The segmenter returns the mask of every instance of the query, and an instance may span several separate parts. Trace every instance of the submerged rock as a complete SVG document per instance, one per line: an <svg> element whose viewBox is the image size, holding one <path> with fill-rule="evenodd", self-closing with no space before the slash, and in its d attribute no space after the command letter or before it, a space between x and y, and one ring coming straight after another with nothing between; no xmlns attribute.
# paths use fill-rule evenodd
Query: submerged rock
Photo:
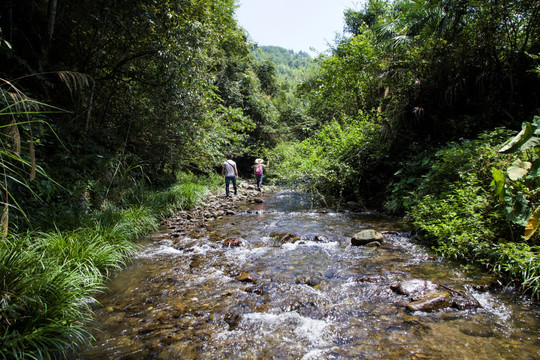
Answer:
<svg viewBox="0 0 540 360"><path fill-rule="evenodd" d="M377 231L372 229L367 229L369 230L364 230L357 233L351 238L351 245L356 246L363 246L375 241L381 243L384 241L384 237L381 233Z"/></svg>
<svg viewBox="0 0 540 360"><path fill-rule="evenodd" d="M471 296L467 296L459 295L461 296L453 297L451 306L459 310L463 310L480 308L482 306L481 305L476 299Z"/></svg>
<svg viewBox="0 0 540 360"><path fill-rule="evenodd" d="M410 296L417 296L422 294L428 291L433 291L437 289L437 285L429 281L417 279L412 279L414 280L409 280L398 283L391 286L391 289L400 294Z"/></svg>
<svg viewBox="0 0 540 360"><path fill-rule="evenodd" d="M460 330L463 334L474 337L480 337L487 338L494 337L495 335L495 331L491 328L483 326L481 327L475 326L477 327L464 326L460 326Z"/></svg>
<svg viewBox="0 0 540 360"><path fill-rule="evenodd" d="M408 304L406 307L409 311L421 311L428 312L432 311L446 308L450 306L450 294L447 292L431 292L421 296L416 300Z"/></svg>
<svg viewBox="0 0 540 360"><path fill-rule="evenodd" d="M295 278L295 283L298 284L304 284L312 287L317 286L320 282L320 281L316 279L311 278L302 275Z"/></svg>
<svg viewBox="0 0 540 360"><path fill-rule="evenodd" d="M241 239L233 238L228 238L223 242L223 246L226 247L239 247L243 245L243 241Z"/></svg>
<svg viewBox="0 0 540 360"><path fill-rule="evenodd" d="M385 280L382 276L365 276L355 279L355 282L360 282L373 283L377 283L381 282Z"/></svg>
<svg viewBox="0 0 540 360"><path fill-rule="evenodd" d="M321 242L326 243L329 241L327 237L323 235L309 234L305 234L307 235L302 235L299 240L308 241Z"/></svg>
<svg viewBox="0 0 540 360"><path fill-rule="evenodd" d="M378 241L372 241L366 244L365 243L365 247L380 247L382 244Z"/></svg>
<svg viewBox="0 0 540 360"><path fill-rule="evenodd" d="M243 282L248 282L253 283L257 281L258 280L258 276L256 274L252 273L242 273L237 279L238 281Z"/></svg>
<svg viewBox="0 0 540 360"><path fill-rule="evenodd" d="M244 289L245 292L254 294L258 295L262 295L264 294L264 290L263 287L259 286L250 286Z"/></svg>
<svg viewBox="0 0 540 360"><path fill-rule="evenodd" d="M288 233L272 233L271 232L270 237L274 239L276 245L280 245L286 243L294 243L301 239L300 237L294 234Z"/></svg>

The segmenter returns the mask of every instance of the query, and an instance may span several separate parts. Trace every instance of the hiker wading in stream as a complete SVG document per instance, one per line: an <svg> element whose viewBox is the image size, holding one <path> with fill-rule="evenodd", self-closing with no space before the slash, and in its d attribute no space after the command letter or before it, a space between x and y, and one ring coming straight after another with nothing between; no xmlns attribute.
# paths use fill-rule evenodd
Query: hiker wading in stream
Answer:
<svg viewBox="0 0 540 360"><path fill-rule="evenodd" d="M237 189L236 178L238 174L236 163L232 159L232 154L227 154L227 160L223 163L222 168L222 174L225 178L225 182L226 198L230 198L229 189L229 185L232 180L234 190L234 194L237 195Z"/></svg>
<svg viewBox="0 0 540 360"><path fill-rule="evenodd" d="M255 176L256 176L258 191L261 191L262 183L263 178L264 168L269 166L269 162L268 160L266 165L263 164L264 160L259 158L255 160L254 171Z"/></svg>

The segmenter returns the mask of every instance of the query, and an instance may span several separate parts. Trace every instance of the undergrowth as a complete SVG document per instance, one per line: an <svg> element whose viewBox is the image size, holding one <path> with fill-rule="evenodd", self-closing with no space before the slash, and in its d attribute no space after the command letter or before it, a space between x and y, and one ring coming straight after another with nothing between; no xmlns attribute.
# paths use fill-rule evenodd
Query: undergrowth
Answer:
<svg viewBox="0 0 540 360"><path fill-rule="evenodd" d="M11 235L2 241L0 247L0 343L0 359L53 359L93 339L86 325L93 314L90 305L95 294L104 288L104 283L110 274L124 266L137 249L137 245L133 240L158 229L160 219L182 209L190 208L202 200L210 189L215 187L220 178L201 179L189 174L180 174L177 184L163 191L151 191L141 186L133 189L123 204L105 206L102 210L91 213L78 221L78 227L71 228L73 221L66 222L71 225L67 231L58 226L53 231L41 232L32 231Z"/></svg>
<svg viewBox="0 0 540 360"><path fill-rule="evenodd" d="M394 210L400 199L407 203L398 206L405 207L420 237L430 242L435 250L443 256L478 263L518 286L524 292L538 299L540 295L540 255L537 234L528 240L523 239L524 227L511 221L506 215L509 210L505 204L501 204L495 193L491 168L506 168L513 163L518 155L501 154L497 150L507 137L507 132L499 129L490 133L483 134L476 140L467 140L457 143L451 143L436 152L426 164L424 173L407 173L406 168L396 174L396 180L391 191L392 195L387 203ZM414 159L410 161L417 170L420 160Z"/></svg>

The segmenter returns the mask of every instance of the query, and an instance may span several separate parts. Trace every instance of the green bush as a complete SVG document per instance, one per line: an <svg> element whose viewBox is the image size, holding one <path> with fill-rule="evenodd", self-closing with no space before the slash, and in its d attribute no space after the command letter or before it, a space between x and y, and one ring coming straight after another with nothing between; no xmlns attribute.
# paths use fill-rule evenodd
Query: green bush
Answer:
<svg viewBox="0 0 540 360"><path fill-rule="evenodd" d="M496 236L494 224L496 220L490 210L491 195L481 186L475 174L472 174L458 183L450 185L444 193L436 195L432 194L427 195L417 202L410 213L415 228L420 229L423 237L433 242L435 250L446 256L456 258L475 258L482 249L482 242L492 242Z"/></svg>
<svg viewBox="0 0 540 360"><path fill-rule="evenodd" d="M443 193L453 184L458 183L469 176L469 174L475 174L478 181L487 189L492 180L491 167L503 164L506 160L496 151L496 147L507 139L509 131L501 127L492 131L481 134L477 140L463 140L459 142L450 142L440 149L431 152L423 151L406 162L400 168L394 175L394 179L388 187L388 197L385 204L387 210L396 213L409 210L421 199L426 195Z"/></svg>
<svg viewBox="0 0 540 360"><path fill-rule="evenodd" d="M414 226L422 238L430 242L439 254L448 257L476 262L507 278L510 282L515 281L523 291L537 298L540 294L540 268L539 247L531 243L526 243L523 237L523 227L509 220L505 205L500 203L498 195L494 188L491 168L507 168L514 163L519 155L506 155L496 151L508 134L505 130L499 129L493 132L484 134L476 140L452 143L436 153L427 173L418 177L408 190L401 189L408 197L412 204L408 213Z"/></svg>
<svg viewBox="0 0 540 360"><path fill-rule="evenodd" d="M380 129L376 118L361 114L357 120L349 119L342 124L337 121L333 121L323 126L317 134L299 143L282 143L275 148L270 155L271 161L274 165L273 171L278 173L285 182L299 186L312 192L336 196L340 198L353 198L358 200L366 185L377 182L377 172L373 171L373 165L384 156L384 144L380 143L377 133Z"/></svg>

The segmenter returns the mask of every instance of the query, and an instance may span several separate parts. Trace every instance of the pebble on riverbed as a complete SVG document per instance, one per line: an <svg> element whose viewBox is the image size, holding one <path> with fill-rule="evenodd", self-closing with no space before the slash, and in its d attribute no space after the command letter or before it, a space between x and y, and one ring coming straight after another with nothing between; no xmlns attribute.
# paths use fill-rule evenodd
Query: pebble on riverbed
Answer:
<svg viewBox="0 0 540 360"><path fill-rule="evenodd" d="M259 276L253 273L242 273L237 279L238 281L243 282L255 283L258 280Z"/></svg>

